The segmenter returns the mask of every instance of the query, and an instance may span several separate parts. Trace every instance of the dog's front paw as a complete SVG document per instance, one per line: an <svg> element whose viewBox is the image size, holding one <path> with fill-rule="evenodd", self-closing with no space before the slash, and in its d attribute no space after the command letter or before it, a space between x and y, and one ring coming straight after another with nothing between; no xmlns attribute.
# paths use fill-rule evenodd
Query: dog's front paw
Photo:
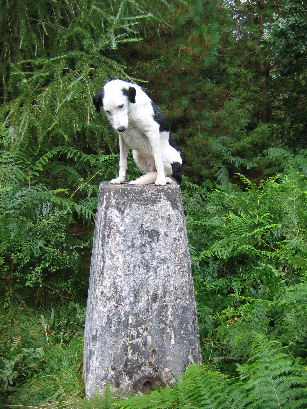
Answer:
<svg viewBox="0 0 307 409"><path fill-rule="evenodd" d="M119 177L114 179L113 179L109 182L112 184L123 184L125 182L125 178Z"/></svg>
<svg viewBox="0 0 307 409"><path fill-rule="evenodd" d="M164 178L160 177L156 179L155 184L155 185L159 186L163 186L166 185L166 179L167 178L163 177Z"/></svg>
<svg viewBox="0 0 307 409"><path fill-rule="evenodd" d="M166 184L172 184L177 183L170 177L166 177Z"/></svg>

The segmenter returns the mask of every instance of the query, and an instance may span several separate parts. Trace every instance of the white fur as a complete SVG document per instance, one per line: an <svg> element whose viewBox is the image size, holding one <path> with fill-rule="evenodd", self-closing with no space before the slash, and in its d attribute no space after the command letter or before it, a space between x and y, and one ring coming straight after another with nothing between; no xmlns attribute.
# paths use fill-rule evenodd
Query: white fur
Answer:
<svg viewBox="0 0 307 409"><path fill-rule="evenodd" d="M136 184L145 184L154 183L157 185L164 185L171 182L172 170L171 164L175 162L182 164L181 154L169 144L169 131L159 131L159 123L155 121L153 108L151 104L151 100L141 87L135 84L120 80L111 80L104 85L103 90L102 106L112 126L116 130L126 130L118 132L119 136L120 159L119 160L119 176L115 179L111 180L111 183L116 184L124 183L126 176L128 151L132 149L133 157L139 168L143 171L144 175L129 183ZM122 90L129 90L129 87L133 87L136 91L134 104Z"/></svg>

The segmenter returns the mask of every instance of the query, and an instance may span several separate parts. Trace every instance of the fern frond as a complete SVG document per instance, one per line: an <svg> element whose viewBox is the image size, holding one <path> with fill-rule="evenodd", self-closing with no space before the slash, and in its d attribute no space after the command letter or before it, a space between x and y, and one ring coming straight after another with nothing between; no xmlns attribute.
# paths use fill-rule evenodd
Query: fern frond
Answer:
<svg viewBox="0 0 307 409"><path fill-rule="evenodd" d="M19 336L13 338L11 346L11 351L15 350L21 343L22 339L21 335L17 335Z"/></svg>
<svg viewBox="0 0 307 409"><path fill-rule="evenodd" d="M34 173L32 174L37 175L38 173L36 172L42 171L45 166L54 156L58 155L58 153L62 151L62 148L60 147L55 147L48 152L37 160L35 162L33 166L32 165L31 173Z"/></svg>
<svg viewBox="0 0 307 409"><path fill-rule="evenodd" d="M225 409L234 408L233 403L234 398L231 380L224 375L217 371L210 370L209 368L203 367L196 365L190 365L186 371L182 378L185 389L185 393L189 398L191 403L193 403L196 407L210 409Z"/></svg>
<svg viewBox="0 0 307 409"><path fill-rule="evenodd" d="M217 180L221 183L219 184L225 185L229 184L230 180L229 175L229 173L226 166L221 166L217 172L216 173Z"/></svg>
<svg viewBox="0 0 307 409"><path fill-rule="evenodd" d="M233 379L231 380L217 371L194 364L189 366L178 382L172 387L154 391L149 395L133 397L114 406L124 409L194 409L200 408L207 409L243 409L243 390L240 383L234 387Z"/></svg>
<svg viewBox="0 0 307 409"><path fill-rule="evenodd" d="M293 407L292 404L302 408L307 398L306 375L301 367L296 366L287 355L281 352L278 343L273 341L269 341L262 335L258 335L254 338L249 361L244 365L240 365L239 370L241 375L241 379L245 382L244 386L247 394L247 401L248 407L252 409Z"/></svg>
<svg viewBox="0 0 307 409"><path fill-rule="evenodd" d="M23 182L29 179L30 158L20 150L12 150L4 151L0 150L0 188L4 186L9 186L19 182Z"/></svg>
<svg viewBox="0 0 307 409"><path fill-rule="evenodd" d="M114 406L120 409L172 409L178 408L176 401L176 396L174 396L173 389L161 389L163 390L154 391L147 395L130 397L129 399L124 401L116 402ZM185 406L181 407L185 409Z"/></svg>
<svg viewBox="0 0 307 409"><path fill-rule="evenodd" d="M245 184L250 188L255 188L256 186L255 184L242 174L240 173L235 173L235 175L237 175L241 181Z"/></svg>

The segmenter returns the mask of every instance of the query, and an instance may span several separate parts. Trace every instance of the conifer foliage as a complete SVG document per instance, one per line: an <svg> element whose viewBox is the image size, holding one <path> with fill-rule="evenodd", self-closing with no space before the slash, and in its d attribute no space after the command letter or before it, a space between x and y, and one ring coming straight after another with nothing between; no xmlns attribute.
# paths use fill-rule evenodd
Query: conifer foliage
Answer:
<svg viewBox="0 0 307 409"><path fill-rule="evenodd" d="M58 281L57 291L64 287L70 293L80 268L81 258L91 241L86 227L76 227L82 223L89 224L93 221L99 180L113 177L117 156L111 153L117 142L101 117L93 115L92 96L106 80L112 77L126 77L125 68L112 54L119 44L139 41L138 23L151 17L140 1L138 5L133 1L89 1L73 2L35 1L27 0L16 6L15 2L4 1L1 14L1 43L2 47L1 84L0 182L0 228L1 232L0 261L3 268L1 275L10 296L13 286L26 286L38 289L44 286L45 281L53 277L53 284ZM55 280L57 272L62 278Z"/></svg>

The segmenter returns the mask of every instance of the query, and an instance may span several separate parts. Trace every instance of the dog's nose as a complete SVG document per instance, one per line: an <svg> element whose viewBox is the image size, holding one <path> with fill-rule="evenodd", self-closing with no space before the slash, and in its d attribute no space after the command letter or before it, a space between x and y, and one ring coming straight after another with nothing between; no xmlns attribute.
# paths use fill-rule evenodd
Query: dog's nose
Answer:
<svg viewBox="0 0 307 409"><path fill-rule="evenodd" d="M117 128L117 131L119 132L123 132L127 129L123 126L119 126L121 127Z"/></svg>

